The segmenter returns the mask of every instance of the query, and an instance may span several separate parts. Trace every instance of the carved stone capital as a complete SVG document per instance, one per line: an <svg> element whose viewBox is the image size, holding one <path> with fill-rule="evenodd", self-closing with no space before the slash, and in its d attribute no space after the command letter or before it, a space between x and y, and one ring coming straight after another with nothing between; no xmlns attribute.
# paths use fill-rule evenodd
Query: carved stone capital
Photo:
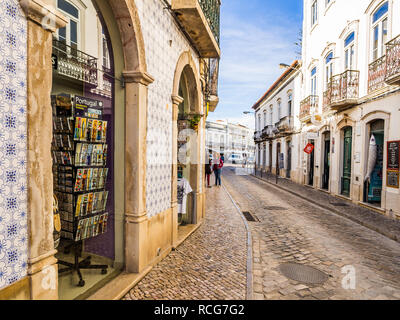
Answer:
<svg viewBox="0 0 400 320"><path fill-rule="evenodd" d="M173 95L171 96L173 104L174 105L179 106L184 100L184 98L183 98L178 95Z"/></svg>
<svg viewBox="0 0 400 320"><path fill-rule="evenodd" d="M154 78L149 74L147 72L135 71L123 71L123 75L125 82L130 83L139 83L144 85L147 86L154 82Z"/></svg>
<svg viewBox="0 0 400 320"><path fill-rule="evenodd" d="M20 4L27 18L35 22L40 25L46 30L54 32L59 28L65 27L68 23L68 19L63 15L52 5L42 0L20 0Z"/></svg>

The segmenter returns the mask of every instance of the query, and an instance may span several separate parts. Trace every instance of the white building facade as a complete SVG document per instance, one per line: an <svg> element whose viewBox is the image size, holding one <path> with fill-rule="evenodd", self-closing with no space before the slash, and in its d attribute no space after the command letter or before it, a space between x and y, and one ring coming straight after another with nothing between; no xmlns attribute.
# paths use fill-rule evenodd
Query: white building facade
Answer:
<svg viewBox="0 0 400 320"><path fill-rule="evenodd" d="M279 171L279 174L287 178L296 178L299 174L297 171L298 156L299 152L296 147L299 143L299 133L301 128L301 124L299 120L299 113L301 82L300 63L296 60L280 77L254 106L256 121L256 129L254 138L256 142L256 165L258 170L275 174Z"/></svg>
<svg viewBox="0 0 400 320"><path fill-rule="evenodd" d="M219 153L224 156L226 160L233 154L240 155L244 158L254 157L255 153L255 145L253 137L253 130L243 125L230 123L226 121L206 121L206 149Z"/></svg>
<svg viewBox="0 0 400 320"><path fill-rule="evenodd" d="M380 213L396 218L400 218L399 175L399 149L400 131L398 127L400 123L400 20L400 0L375 0L371 1L351 0L347 1L321 0L304 0L302 69L303 79L299 119L301 123L300 154L298 169L301 174L297 182L325 190L333 194L373 208ZM314 145L314 150L309 154L302 151L309 144Z"/></svg>

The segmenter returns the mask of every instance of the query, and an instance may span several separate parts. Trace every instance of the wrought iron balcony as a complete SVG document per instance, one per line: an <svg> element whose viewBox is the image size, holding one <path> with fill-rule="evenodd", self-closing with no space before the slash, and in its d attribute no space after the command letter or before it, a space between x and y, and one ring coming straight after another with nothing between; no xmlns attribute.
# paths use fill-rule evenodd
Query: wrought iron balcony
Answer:
<svg viewBox="0 0 400 320"><path fill-rule="evenodd" d="M319 101L319 97L314 95L310 95L300 103L300 112L299 117L301 122L308 123L311 119L311 113L318 109Z"/></svg>
<svg viewBox="0 0 400 320"><path fill-rule="evenodd" d="M209 111L214 112L219 102L218 93L219 66L219 59L210 58L210 59L203 59L204 67L204 75L205 85L203 88L204 99L209 103Z"/></svg>
<svg viewBox="0 0 400 320"><path fill-rule="evenodd" d="M329 104L330 108L335 109L343 108L344 107L348 107L357 103L359 96L359 71L352 70L348 70L340 74L333 76L331 81L329 85L330 89L330 99Z"/></svg>
<svg viewBox="0 0 400 320"><path fill-rule="evenodd" d="M386 69L385 82L391 85L395 84L400 85L400 35L387 43L386 48Z"/></svg>
<svg viewBox="0 0 400 320"><path fill-rule="evenodd" d="M89 55L53 38L53 48L52 52L53 56L53 68L58 75L67 77L73 80L81 82L92 87L97 87L98 83L97 58Z"/></svg>
<svg viewBox="0 0 400 320"><path fill-rule="evenodd" d="M323 113L327 112L331 110L330 108L331 100L331 87L329 84L327 89L323 94L323 100L322 111Z"/></svg>
<svg viewBox="0 0 400 320"><path fill-rule="evenodd" d="M254 135L254 140L257 144L257 142L261 142L262 141L261 134L263 132L259 131L256 131Z"/></svg>
<svg viewBox="0 0 400 320"><path fill-rule="evenodd" d="M182 26L197 48L201 56L205 58L220 58L220 52L219 44L220 36L220 12L221 0L171 0L171 8L177 17Z"/></svg>
<svg viewBox="0 0 400 320"><path fill-rule="evenodd" d="M383 88L385 86L386 68L386 56L382 56L382 57L376 60L369 65L368 86L368 92L369 94L374 92L379 89Z"/></svg>

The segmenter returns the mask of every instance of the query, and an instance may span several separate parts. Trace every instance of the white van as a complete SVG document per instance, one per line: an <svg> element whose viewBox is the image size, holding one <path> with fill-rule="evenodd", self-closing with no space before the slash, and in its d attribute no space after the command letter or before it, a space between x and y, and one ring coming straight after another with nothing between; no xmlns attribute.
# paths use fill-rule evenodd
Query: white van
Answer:
<svg viewBox="0 0 400 320"><path fill-rule="evenodd" d="M244 160L242 155L238 154L233 154L229 157L228 161L229 163L236 164L242 164Z"/></svg>

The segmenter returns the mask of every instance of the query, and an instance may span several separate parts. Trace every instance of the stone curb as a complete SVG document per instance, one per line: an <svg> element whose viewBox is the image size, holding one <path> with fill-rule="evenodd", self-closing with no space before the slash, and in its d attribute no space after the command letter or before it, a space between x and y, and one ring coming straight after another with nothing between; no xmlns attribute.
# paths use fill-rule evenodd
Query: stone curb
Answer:
<svg viewBox="0 0 400 320"><path fill-rule="evenodd" d="M251 176L263 182L287 192L309 202L326 210L328 210L334 213L350 220L356 223L376 232L395 241L400 243L400 235L397 235L382 229L382 228L366 221L363 221L352 216L347 215L340 211L329 207L311 199L304 196L287 188L272 183L266 180L251 174Z"/></svg>
<svg viewBox="0 0 400 320"><path fill-rule="evenodd" d="M244 224L247 232L247 281L246 300L253 300L253 277L252 273L253 267L253 255L252 253L253 249L252 242L252 238L250 228L238 205L237 204L225 186L223 184L223 188L231 200L233 204L237 210L239 215L243 221Z"/></svg>

